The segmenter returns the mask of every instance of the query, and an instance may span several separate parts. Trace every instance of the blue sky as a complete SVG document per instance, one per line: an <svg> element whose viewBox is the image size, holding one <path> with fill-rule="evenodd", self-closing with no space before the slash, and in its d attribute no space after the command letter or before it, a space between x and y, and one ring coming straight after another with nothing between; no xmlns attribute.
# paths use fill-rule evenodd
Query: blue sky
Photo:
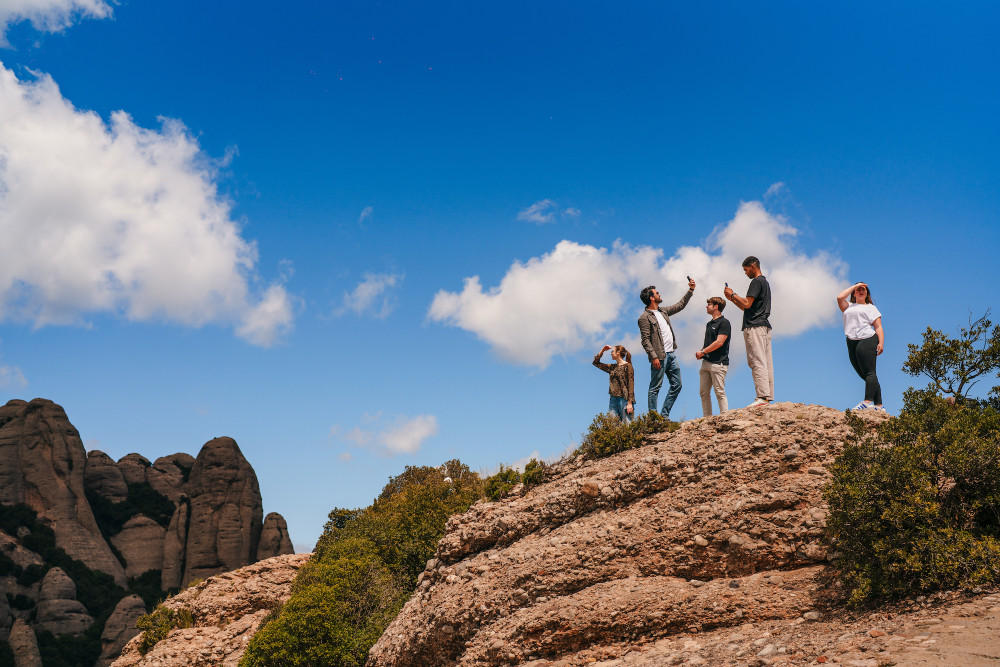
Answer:
<svg viewBox="0 0 1000 667"><path fill-rule="evenodd" d="M150 458L198 448L216 435L234 436L258 473L266 509L283 513L297 546L311 548L330 508L365 506L404 465L436 465L455 456L477 469L565 452L606 405L607 378L589 364L601 344L624 342L637 354L637 394L642 409L649 371L637 343L638 289L655 283L670 303L682 295L685 274L699 281L690 306L676 317L685 385L672 417L700 417L695 359L705 323L703 301L729 283L745 294L742 255L758 254L775 290L776 399L846 408L862 398L863 386L848 364L834 295L855 279L870 281L888 338L878 371L890 412L913 380L898 369L926 326L951 330L995 304L994 260L1000 250L1000 57L995 38L1000 12L995 3L841 3L643 3L613 8L605 3L306 3L26 0L0 4L6 39L0 60L0 391L8 398L47 397L63 405L87 444L118 458L134 450ZM738 339L726 387L733 407L754 399Z"/></svg>

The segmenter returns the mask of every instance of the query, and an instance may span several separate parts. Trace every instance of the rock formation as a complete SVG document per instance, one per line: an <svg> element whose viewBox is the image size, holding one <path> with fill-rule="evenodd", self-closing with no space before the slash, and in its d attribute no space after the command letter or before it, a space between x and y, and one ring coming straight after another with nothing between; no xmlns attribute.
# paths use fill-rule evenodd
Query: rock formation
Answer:
<svg viewBox="0 0 1000 667"><path fill-rule="evenodd" d="M101 655L95 667L106 667L118 658L127 642L140 633L136 625L137 620L147 613L143 600L138 595L131 595L120 600L105 625L101 638Z"/></svg>
<svg viewBox="0 0 1000 667"><path fill-rule="evenodd" d="M281 555L285 555L295 553L289 536L286 521L280 514L272 512L265 517L257 552L258 561Z"/></svg>
<svg viewBox="0 0 1000 667"><path fill-rule="evenodd" d="M163 566L164 541L166 530L158 523L142 514L138 514L126 521L121 531L115 535L111 537L111 541L126 560L126 575L130 578L137 577L149 570L161 570Z"/></svg>
<svg viewBox="0 0 1000 667"><path fill-rule="evenodd" d="M42 581L37 604L37 610L34 628L50 632L54 635L82 635L95 620L88 614L83 604L77 600L75 583L57 566L48 571Z"/></svg>
<svg viewBox="0 0 1000 667"><path fill-rule="evenodd" d="M128 496L128 490L124 476L115 461L104 452L97 450L88 451L85 472L85 487L88 492L98 495L113 503L123 502Z"/></svg>
<svg viewBox="0 0 1000 667"><path fill-rule="evenodd" d="M119 584L125 585L125 572L99 531L84 491L84 474L87 456L79 434L69 421L62 408L49 400L35 399L30 402L12 400L0 409L0 504L23 503L32 508L41 520L54 530L58 545L72 557L85 563L88 567L111 574Z"/></svg>
<svg viewBox="0 0 1000 667"><path fill-rule="evenodd" d="M309 554L295 554L276 557L236 570L213 576L165 601L162 605L177 612L184 610L190 611L194 619L194 627L173 629L143 657L138 652L139 636L129 642L118 659L113 663L114 667L137 667L146 665L236 667L250 639L270 611L287 601L296 572L309 558Z"/></svg>
<svg viewBox="0 0 1000 667"><path fill-rule="evenodd" d="M571 460L555 467L543 485L497 502L480 501L462 516L452 518L434 556L419 579L418 590L370 652L368 666L502 665L567 658L567 665L582 662L581 652L603 644L640 645L685 633L776 619L795 619L819 605L827 553L822 538L825 514L821 491L828 478L827 470L848 431L842 413L826 408L785 403L755 411L738 410L719 416L685 422L676 433L655 435L649 445L598 461Z"/></svg>
<svg viewBox="0 0 1000 667"><path fill-rule="evenodd" d="M255 473L232 438L223 437L213 439L204 445L195 462L185 489L190 500L184 573L182 585L196 578L201 578L239 567L255 561L262 526L263 512L258 482Z"/></svg>
<svg viewBox="0 0 1000 667"><path fill-rule="evenodd" d="M13 624L8 642L14 654L16 667L43 667L35 635L30 626L24 620L18 619Z"/></svg>

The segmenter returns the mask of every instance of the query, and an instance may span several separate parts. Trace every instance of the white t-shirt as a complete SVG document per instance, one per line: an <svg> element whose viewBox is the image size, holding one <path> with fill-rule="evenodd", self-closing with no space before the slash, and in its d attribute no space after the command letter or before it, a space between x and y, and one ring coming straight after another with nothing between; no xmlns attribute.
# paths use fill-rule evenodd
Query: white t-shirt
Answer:
<svg viewBox="0 0 1000 667"><path fill-rule="evenodd" d="M658 323L660 330L665 352L672 352L674 349L674 343L671 330L662 314L658 310L654 310L653 313Z"/></svg>
<svg viewBox="0 0 1000 667"><path fill-rule="evenodd" d="M872 304L866 304L850 303L847 309L843 311L843 319L845 334L850 340L863 340L875 335L874 322L881 317L880 311Z"/></svg>

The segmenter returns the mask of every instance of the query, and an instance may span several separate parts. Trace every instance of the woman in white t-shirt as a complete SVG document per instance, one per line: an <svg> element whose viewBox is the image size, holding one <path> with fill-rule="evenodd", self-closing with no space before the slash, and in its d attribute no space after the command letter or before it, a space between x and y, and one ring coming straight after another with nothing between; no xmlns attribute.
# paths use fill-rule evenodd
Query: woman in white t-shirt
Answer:
<svg viewBox="0 0 1000 667"><path fill-rule="evenodd" d="M850 361L856 372L865 382L865 399L853 409L874 409L884 412L880 387L876 373L876 357L883 353L884 337L880 313L873 303L867 284L859 282L839 293L837 297L838 304L843 314L843 320Z"/></svg>

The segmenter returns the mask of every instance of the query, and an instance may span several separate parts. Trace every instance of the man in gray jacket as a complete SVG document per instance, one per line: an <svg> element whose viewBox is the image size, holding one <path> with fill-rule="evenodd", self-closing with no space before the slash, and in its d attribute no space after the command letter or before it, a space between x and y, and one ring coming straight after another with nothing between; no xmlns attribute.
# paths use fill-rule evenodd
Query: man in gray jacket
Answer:
<svg viewBox="0 0 1000 667"><path fill-rule="evenodd" d="M668 307L661 306L662 299L655 286L648 286L641 291L640 298L646 307L638 321L642 343L651 364L651 378L648 393L648 410L652 412L656 411L658 396L665 374L668 380L669 386L661 412L663 418L668 418L669 412L681 390L680 366L674 353L677 346L669 316L682 310L691 298L695 288L695 281L689 278L689 289L678 302Z"/></svg>

